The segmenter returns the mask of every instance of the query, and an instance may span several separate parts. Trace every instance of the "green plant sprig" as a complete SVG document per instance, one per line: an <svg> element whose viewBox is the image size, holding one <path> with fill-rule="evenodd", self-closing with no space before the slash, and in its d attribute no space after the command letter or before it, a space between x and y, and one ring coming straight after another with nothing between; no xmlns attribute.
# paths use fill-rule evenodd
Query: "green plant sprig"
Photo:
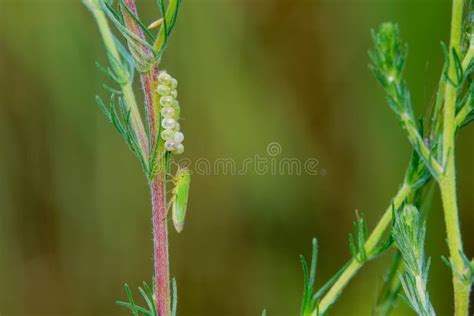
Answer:
<svg viewBox="0 0 474 316"><path fill-rule="evenodd" d="M139 159L142 167L147 168L144 162L146 160L147 144L145 130L132 86L133 76L133 67L131 67L129 55L113 34L110 28L105 15L100 5L99 0L83 0L83 2L90 10L96 21L104 42L107 55L110 64L110 68L98 67L119 85L120 96L119 97L120 112L118 114L115 107L115 100L116 93L112 93L108 107L105 106L103 100L98 96L96 97L97 103L106 116L114 125L129 146Z"/></svg>
<svg viewBox="0 0 474 316"><path fill-rule="evenodd" d="M177 142L181 145L180 150L172 151L171 146L166 147L163 131L168 129L168 137L177 120L169 117L179 106L176 100L177 81L165 72L160 72L158 67L170 36L175 27L181 0L156 0L159 10L164 21L156 36L140 20L134 0L118 0L116 10L113 0L82 0L86 7L90 10L96 21L104 43L110 67L97 66L103 72L115 83L116 87L103 86L111 95L107 105L100 97L96 97L99 107L128 145L131 150L137 157L148 181L152 203L154 255L154 273L153 292L146 284L139 290L149 306L148 311L135 305L127 285L126 290L129 302L119 304L129 307L134 315L152 315L167 316L176 314L176 297L171 301L171 290L175 294L175 283L170 289L167 216L167 203L166 176L169 172L169 161L173 153L183 152L182 142L183 136L181 132ZM133 89L134 71L139 74L145 100L143 109L138 107ZM127 48L114 35L109 25L107 18L111 21L125 40ZM162 121L161 110L167 106L167 115ZM167 128L162 127L163 122L168 122ZM142 120L141 109L144 114L145 124ZM166 94L167 102L161 102ZM178 133L173 130L173 136Z"/></svg>
<svg viewBox="0 0 474 316"><path fill-rule="evenodd" d="M419 316L434 316L435 312L429 298L427 287L430 263L430 259L425 263L424 243L426 232L426 224L417 208L412 205L407 205L399 212L395 212L394 217L394 224L392 230L392 234L403 258L405 269L404 273L400 275L402 284L408 303Z"/></svg>
<svg viewBox="0 0 474 316"><path fill-rule="evenodd" d="M117 305L127 308L131 311L133 316L159 316L156 306L152 290L146 282L143 282L143 287L138 287L138 290L147 306L148 307L144 307L137 305L134 298L131 289L127 283L124 287L128 302L120 301L116 301ZM173 277L172 284L173 292L172 299L172 303L171 316L177 316L177 288L176 281ZM152 286L155 288L155 285ZM154 280L152 283L154 284Z"/></svg>
<svg viewBox="0 0 474 316"><path fill-rule="evenodd" d="M365 242L365 253L371 253L382 240L383 234L388 227L392 220L392 212L400 207L406 198L425 184L433 176L440 183L445 208L447 216L448 235L452 235L450 249L460 249L459 238L452 236L460 236L457 216L456 195L454 183L454 173L449 174L449 164L453 164L453 158L446 148L453 148L454 139L446 144L446 134L446 119L452 119L449 128L453 130L453 139L459 129L470 123L473 119L473 104L471 74L473 55L472 42L463 59L458 57L453 53L449 54L443 70L437 95L434 111L430 119L425 116L425 121L431 121L431 126L427 131L429 138L423 139L424 131L414 118L409 92L403 79L402 75L406 57L406 46L400 43L398 27L390 22L382 25L378 33L372 33L376 48L370 52L375 75L386 91L390 107L396 113L407 132L416 153L416 163L411 162L407 171L404 183L399 191L395 196L390 206ZM321 298L311 315L324 315L337 299L347 284L362 266L364 262L353 258L348 263L332 286ZM467 296L470 286L455 284L458 289L456 315L465 315ZM446 115L446 105L450 99L451 89L456 84L455 97L452 101L452 105L457 107L457 116ZM458 253L458 259L453 261L459 271L466 265L462 261L462 256ZM453 11L457 12L459 4L455 1Z"/></svg>
<svg viewBox="0 0 474 316"><path fill-rule="evenodd" d="M457 106L462 98L462 94L465 89L464 84L470 84L469 80L461 80L465 78L464 73L472 73L472 56L470 45L465 56L461 57L462 52L467 50L461 46L461 40L464 12L464 0L453 0L452 8L451 29L449 51L451 52L447 74L448 80L445 87L445 99L443 113L442 144L442 160L444 168L443 173L438 180L442 200L447 233L448 246L453 267L453 271L462 271L464 267L462 238L460 229L459 214L457 202L456 179L455 152L455 140L458 128L458 122L456 118ZM455 316L464 316L468 314L469 308L469 298L471 285L466 283L461 280L453 272L453 277ZM452 78L457 78L458 82L453 82Z"/></svg>
<svg viewBox="0 0 474 316"><path fill-rule="evenodd" d="M383 242L383 240L386 230L391 226L393 211L399 209L407 199L428 182L431 176L425 165L416 152L414 152L406 173L404 182L374 229L369 235L364 245L366 257L373 258L380 254L382 249L386 249L387 245L387 241ZM358 271L362 268L366 261L355 260L354 255L338 272L336 275L331 278L331 285L323 290L318 291L319 294L317 303L311 314L312 316L325 315L329 309L335 302L350 281Z"/></svg>
<svg viewBox="0 0 474 316"><path fill-rule="evenodd" d="M374 310L374 315L381 316L385 316L389 315L396 305L399 294L402 287L399 276L399 273L404 271L403 268L403 262L402 257L399 251L396 251L393 256L392 263L388 271L384 277L384 285L381 291L378 299L377 304Z"/></svg>
<svg viewBox="0 0 474 316"><path fill-rule="evenodd" d="M408 137L414 148L425 161L432 171L433 175L438 178L442 171L442 167L436 158L434 151L435 147L429 148L423 138L414 115L412 105L410 93L403 78L403 72L407 56L407 45L401 43L399 30L398 26L392 23L385 23L380 26L378 32L372 31L372 37L374 42L375 48L368 52L373 63L370 67L378 80L386 91L388 103L393 111L397 114L403 127L408 132Z"/></svg>

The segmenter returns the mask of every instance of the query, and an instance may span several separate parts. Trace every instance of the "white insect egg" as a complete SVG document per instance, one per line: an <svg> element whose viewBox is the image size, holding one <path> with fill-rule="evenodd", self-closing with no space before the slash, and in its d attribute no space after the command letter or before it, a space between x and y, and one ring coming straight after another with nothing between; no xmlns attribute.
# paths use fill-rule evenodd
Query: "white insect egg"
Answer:
<svg viewBox="0 0 474 316"><path fill-rule="evenodd" d="M176 89L178 86L178 82L175 78L171 78L171 87L172 89Z"/></svg>
<svg viewBox="0 0 474 316"><path fill-rule="evenodd" d="M174 101L173 97L169 96L164 96L160 98L160 104L165 107L168 106L173 106L173 101Z"/></svg>
<svg viewBox="0 0 474 316"><path fill-rule="evenodd" d="M181 132L176 132L174 136L174 139L173 140L177 143L182 143L184 139L184 134Z"/></svg>
<svg viewBox="0 0 474 316"><path fill-rule="evenodd" d="M166 129L161 132L161 138L166 141L169 141L174 139L175 137L175 132L172 130L166 130Z"/></svg>
<svg viewBox="0 0 474 316"><path fill-rule="evenodd" d="M170 141L166 141L164 145L165 149L165 150L170 151L172 151L176 149L176 145L173 141L169 140Z"/></svg>
<svg viewBox="0 0 474 316"><path fill-rule="evenodd" d="M175 126L173 130L176 132L179 132L180 130L180 125L177 121L175 124Z"/></svg>
<svg viewBox="0 0 474 316"><path fill-rule="evenodd" d="M162 121L162 127L165 129L174 129L176 125L176 121L172 118L164 118Z"/></svg>
<svg viewBox="0 0 474 316"><path fill-rule="evenodd" d="M179 101L178 101L174 99L172 103L172 105L175 109L175 110L180 108L180 106Z"/></svg>
<svg viewBox="0 0 474 316"><path fill-rule="evenodd" d="M165 71L161 71L158 77L159 82L166 85L170 85L172 84L172 80L173 78Z"/></svg>
<svg viewBox="0 0 474 316"><path fill-rule="evenodd" d="M180 115L180 106L178 101L176 100L174 100L172 105L175 110L175 118L178 119L179 119Z"/></svg>
<svg viewBox="0 0 474 316"><path fill-rule="evenodd" d="M171 89L167 85L159 84L156 90L159 95L163 96L167 96L171 93Z"/></svg>
<svg viewBox="0 0 474 316"><path fill-rule="evenodd" d="M161 110L161 115L166 118L173 118L175 113L175 109L171 107L163 107Z"/></svg>
<svg viewBox="0 0 474 316"><path fill-rule="evenodd" d="M184 145L180 143L176 144L175 143L175 148L173 152L173 153L178 155L183 153L184 151Z"/></svg>
<svg viewBox="0 0 474 316"><path fill-rule="evenodd" d="M178 93L176 89L174 89L171 91L171 95L175 100L178 96Z"/></svg>

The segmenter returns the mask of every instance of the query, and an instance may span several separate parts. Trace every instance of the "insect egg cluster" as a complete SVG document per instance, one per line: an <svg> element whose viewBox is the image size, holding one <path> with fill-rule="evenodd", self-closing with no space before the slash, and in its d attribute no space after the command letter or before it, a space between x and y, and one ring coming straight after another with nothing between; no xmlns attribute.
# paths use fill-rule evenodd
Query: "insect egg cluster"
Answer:
<svg viewBox="0 0 474 316"><path fill-rule="evenodd" d="M180 154L184 152L184 147L182 143L184 139L184 135L180 130L179 120L180 110L179 102L177 100L177 80L171 76L166 71L162 71L159 73L158 80L159 84L156 91L160 97L159 100L161 107L161 117L162 119L161 124L162 128L161 137L165 142L165 150L172 152L174 154Z"/></svg>

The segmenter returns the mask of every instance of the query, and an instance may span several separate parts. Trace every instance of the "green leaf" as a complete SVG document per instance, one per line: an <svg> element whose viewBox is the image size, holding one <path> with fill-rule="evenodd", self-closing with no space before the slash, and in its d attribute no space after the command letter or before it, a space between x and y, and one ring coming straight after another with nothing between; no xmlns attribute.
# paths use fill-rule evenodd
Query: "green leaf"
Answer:
<svg viewBox="0 0 474 316"><path fill-rule="evenodd" d="M313 237L312 244L312 251L311 264L310 269L303 255L300 256L300 261L302 266L304 282L303 298L301 307L300 311L300 315L303 316L310 315L314 308L314 303L312 299L313 291L316 278L317 262L318 258L318 247L317 240Z"/></svg>
<svg viewBox="0 0 474 316"><path fill-rule="evenodd" d="M102 112L110 122L112 122L111 115L111 114L105 105L102 100L99 96L96 96L96 101L99 107Z"/></svg>
<svg viewBox="0 0 474 316"><path fill-rule="evenodd" d="M356 212L357 220L353 224L354 230L354 234L349 234L349 245L351 253L354 259L360 263L367 261L369 259L365 249L365 244L368 237L367 223L366 222L364 216L359 214L359 212Z"/></svg>
<svg viewBox="0 0 474 316"><path fill-rule="evenodd" d="M144 33L147 36L153 41L157 40L156 39L156 38L149 30L140 20L123 0L119 0L120 4L121 7L125 8L125 9L130 17L134 20Z"/></svg>
<svg viewBox="0 0 474 316"><path fill-rule="evenodd" d="M386 274L384 278L384 285L377 301L377 305L374 311L374 315L381 316L385 316L389 315L394 308L396 304L399 294L401 287L401 283L399 277L399 270L403 268L403 263L402 258L398 250L394 255L390 268Z"/></svg>
<svg viewBox="0 0 474 316"><path fill-rule="evenodd" d="M435 314L433 307L430 301L427 289L428 277L430 265L430 258L425 264L424 244L426 229L426 225L420 213L416 207L412 205L407 205L400 211L394 213L394 221L392 229L392 234L402 255L404 263L405 271L401 276L401 283L410 306L419 316L434 316Z"/></svg>
<svg viewBox="0 0 474 316"><path fill-rule="evenodd" d="M171 316L177 316L177 306L178 302L177 287L176 280L174 277L172 280L172 305Z"/></svg>
<svg viewBox="0 0 474 316"><path fill-rule="evenodd" d="M153 45L155 53L161 57L165 49L170 36L176 24L177 18L181 4L182 0L170 0L167 9L165 10L164 0L157 0L157 4L159 8L163 18L163 24Z"/></svg>

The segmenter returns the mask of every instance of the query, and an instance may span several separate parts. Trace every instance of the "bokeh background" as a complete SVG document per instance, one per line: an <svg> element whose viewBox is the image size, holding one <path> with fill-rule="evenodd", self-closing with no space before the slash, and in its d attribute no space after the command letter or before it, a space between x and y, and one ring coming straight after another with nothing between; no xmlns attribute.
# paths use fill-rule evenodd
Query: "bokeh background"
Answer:
<svg viewBox="0 0 474 316"><path fill-rule="evenodd" d="M440 41L448 41L450 0L185 0L178 25L162 65L179 79L187 159L230 157L239 161L257 154L265 155L268 143L278 142L282 147L281 157L318 158L320 171L317 176L273 175L259 176L252 172L238 176L222 175L194 176L186 226L182 234L171 233L172 274L178 281L180 315L259 315L264 307L271 316L298 315L302 291L302 277L298 254L310 255L311 237L316 236L321 244L317 286L334 274L350 256L347 241L356 209L364 212L372 228L401 182L411 152L406 137L384 101L383 93L369 72L367 51L371 45L369 31L385 20L398 21L411 50L406 74L418 115L423 113L432 98L442 62ZM106 78L94 66L95 61L106 62L103 47L92 17L78 0L0 0L0 316L46 315L128 315L113 302L123 298L124 281L135 287L152 276L151 228L148 191L138 163L95 105L94 94L106 95L101 87ZM450 271L441 263L440 256L448 254L437 189L430 209L427 251L433 259L430 286L431 295L439 316L452 314ZM391 254L368 264L355 278L332 310L331 315L371 315ZM473 189L474 130L470 127L460 135L458 155L461 217L467 253L473 255ZM159 12L153 0L138 1L143 20L152 22ZM404 303L399 303L395 315L412 315Z"/></svg>

